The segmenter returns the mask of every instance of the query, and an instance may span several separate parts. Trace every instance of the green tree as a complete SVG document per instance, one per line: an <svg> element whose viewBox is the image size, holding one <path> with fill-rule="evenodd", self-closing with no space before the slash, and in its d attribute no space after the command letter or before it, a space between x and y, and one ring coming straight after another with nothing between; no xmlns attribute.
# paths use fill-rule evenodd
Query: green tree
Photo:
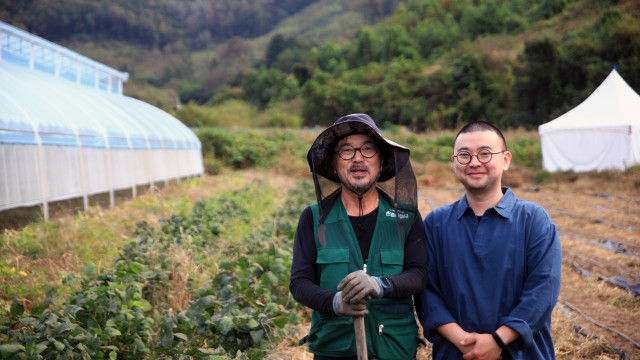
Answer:
<svg viewBox="0 0 640 360"><path fill-rule="evenodd" d="M553 103L551 94L556 94L557 84L554 80L558 55L555 44L549 38L543 38L526 42L524 52L518 59L522 66L517 67L515 71L516 79L514 85L514 105L517 118L522 124L531 127L542 123L542 119L546 119L553 109L555 104Z"/></svg>
<svg viewBox="0 0 640 360"><path fill-rule="evenodd" d="M316 68L321 71L332 73L337 76L346 68L345 59L341 50L339 47L331 42L327 42L322 47L311 49L312 57Z"/></svg>
<svg viewBox="0 0 640 360"><path fill-rule="evenodd" d="M286 47L286 41L285 37L281 34L275 34L271 39L267 47L265 57L266 63L269 68L276 62L278 56Z"/></svg>
<svg viewBox="0 0 640 360"><path fill-rule="evenodd" d="M289 76L276 69L268 69L262 66L257 72L253 72L246 75L242 82L243 95L244 99L254 104L264 110L271 102L290 99L297 95L298 87L297 81L294 76Z"/></svg>
<svg viewBox="0 0 640 360"><path fill-rule="evenodd" d="M384 27L382 31L382 36L380 58L384 61L389 61L394 58L399 57L403 57L407 59L419 59L419 53L416 45L407 32L405 27L398 25L392 25L394 26Z"/></svg>
<svg viewBox="0 0 640 360"><path fill-rule="evenodd" d="M358 30L355 38L351 43L348 50L348 62L351 68L365 65L371 62L379 61L380 57L380 45L378 37L372 29L368 28L362 28Z"/></svg>
<svg viewBox="0 0 640 360"><path fill-rule="evenodd" d="M537 19L548 19L557 14L563 11L566 5L566 0L542 0L532 8L533 16Z"/></svg>
<svg viewBox="0 0 640 360"><path fill-rule="evenodd" d="M415 41L422 57L426 59L440 48L442 53L455 45L459 36L459 27L457 23L453 21L452 16L445 16L444 22L424 20L416 25L411 34Z"/></svg>

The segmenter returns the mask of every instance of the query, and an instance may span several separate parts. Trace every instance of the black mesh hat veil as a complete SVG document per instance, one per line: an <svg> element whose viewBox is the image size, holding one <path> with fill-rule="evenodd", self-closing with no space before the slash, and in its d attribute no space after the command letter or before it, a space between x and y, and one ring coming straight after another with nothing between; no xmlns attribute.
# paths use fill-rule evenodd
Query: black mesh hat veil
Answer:
<svg viewBox="0 0 640 360"><path fill-rule="evenodd" d="M399 225L404 228L411 226L417 212L417 185L415 175L412 169L409 157L409 149L383 137L371 117L365 114L352 114L341 117L331 126L318 135L307 154L307 158L313 177L316 195L320 211L320 223L323 223L334 198L341 190L340 181L333 167L334 145L340 139L348 135L361 134L369 135L375 139L380 149L382 164L380 175L376 186L387 200L394 206Z"/></svg>

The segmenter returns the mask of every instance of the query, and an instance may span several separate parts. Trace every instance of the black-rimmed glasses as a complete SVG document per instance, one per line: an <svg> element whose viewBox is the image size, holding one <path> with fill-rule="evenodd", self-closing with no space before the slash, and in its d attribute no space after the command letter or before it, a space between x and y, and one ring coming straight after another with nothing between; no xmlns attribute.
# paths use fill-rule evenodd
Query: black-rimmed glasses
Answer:
<svg viewBox="0 0 640 360"><path fill-rule="evenodd" d="M501 150L503 151L493 153L488 150L481 150L475 155L473 155L467 151L462 151L455 155L454 156L459 163L463 165L469 164L471 161L473 156L475 156L480 163L487 163L491 161L492 155L497 154L503 153L507 150Z"/></svg>
<svg viewBox="0 0 640 360"><path fill-rule="evenodd" d="M376 145L372 143L366 143L358 148L354 148L353 146L346 144L340 147L336 153L344 160L351 160L355 155L356 151L360 151L361 155L366 158L370 158L374 157L377 153L378 149Z"/></svg>

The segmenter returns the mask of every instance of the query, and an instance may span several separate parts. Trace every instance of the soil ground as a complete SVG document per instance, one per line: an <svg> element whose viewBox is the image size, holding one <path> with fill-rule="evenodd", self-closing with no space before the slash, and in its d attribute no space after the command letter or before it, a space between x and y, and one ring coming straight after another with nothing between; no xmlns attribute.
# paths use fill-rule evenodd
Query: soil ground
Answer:
<svg viewBox="0 0 640 360"><path fill-rule="evenodd" d="M567 174L553 175L540 184L528 180L531 176L523 169L515 168L504 177L503 184L509 185L518 197L538 203L546 209L557 226L563 250L562 286L559 299L553 314L552 332L557 357L563 359L640 359L640 172L636 170L614 176L599 174ZM423 216L435 207L447 204L459 199L464 190L451 175L448 181L444 177L419 176L419 207ZM305 351L305 346L298 347L292 337L280 344L269 359L312 359L312 355ZM419 349L418 359L430 359L429 347ZM309 323L298 326L297 339L305 336ZM616 280L626 280L632 289L618 286ZM431 168L426 173L445 173L449 170Z"/></svg>

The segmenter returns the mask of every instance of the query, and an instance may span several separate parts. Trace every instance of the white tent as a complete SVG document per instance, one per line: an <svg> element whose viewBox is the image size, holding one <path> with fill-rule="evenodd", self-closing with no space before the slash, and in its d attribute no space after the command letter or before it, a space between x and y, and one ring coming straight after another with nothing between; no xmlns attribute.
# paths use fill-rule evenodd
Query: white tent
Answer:
<svg viewBox="0 0 640 360"><path fill-rule="evenodd" d="M600 86L584 101L576 107L563 115L539 127L544 169L551 172L570 170L574 172L620 170L640 164L640 97L624 80L614 68Z"/></svg>

